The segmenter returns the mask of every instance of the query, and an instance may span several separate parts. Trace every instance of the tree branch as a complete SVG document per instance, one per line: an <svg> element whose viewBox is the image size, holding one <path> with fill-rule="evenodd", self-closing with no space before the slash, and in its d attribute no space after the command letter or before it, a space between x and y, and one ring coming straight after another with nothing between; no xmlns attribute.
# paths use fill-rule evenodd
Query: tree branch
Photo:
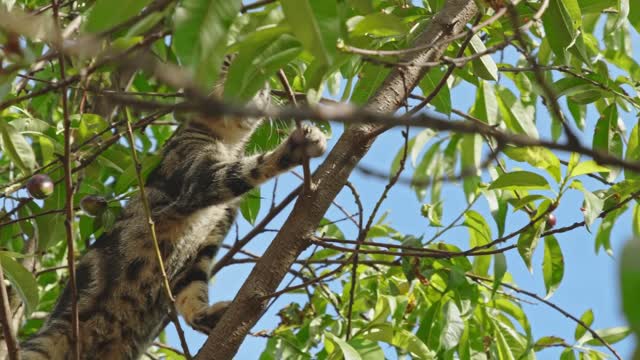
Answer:
<svg viewBox="0 0 640 360"><path fill-rule="evenodd" d="M205 344L195 359L232 359L243 340L257 321L268 302L264 296L274 292L295 260L310 244L308 237L313 233L333 200L343 187L352 171L358 162L366 153L375 138L372 134L377 125L361 124L350 127L342 136L313 177L316 189L299 197L293 211L272 243L256 266L230 306L216 327L210 334ZM421 67L400 67L393 69L381 87L374 95L368 105L368 109L382 113L390 113L395 111L405 102L411 91L428 70ZM441 12L437 14L416 41L416 45L432 44L446 37L460 32L477 11L474 0L452 0L447 2ZM432 61L440 57L448 43L410 54L405 60L419 62Z"/></svg>

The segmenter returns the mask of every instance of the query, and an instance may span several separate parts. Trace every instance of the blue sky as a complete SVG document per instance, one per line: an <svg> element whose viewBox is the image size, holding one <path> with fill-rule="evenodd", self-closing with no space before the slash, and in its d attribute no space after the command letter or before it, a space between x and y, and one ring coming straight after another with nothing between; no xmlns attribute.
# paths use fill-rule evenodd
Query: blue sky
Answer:
<svg viewBox="0 0 640 360"><path fill-rule="evenodd" d="M617 258L625 241L631 237L631 212L627 211L614 226L612 234L613 258L602 251L597 256L594 251L594 234L582 228L556 236L563 250L566 266L563 282L550 300L577 317L587 310L592 309L595 315L594 329L624 325L625 321L620 310L617 271ZM418 235L422 234L431 235L437 230L428 227L428 223L419 213L421 204L408 186L400 184L392 190L380 213L389 210L388 222L402 233ZM533 305L523 304L532 325L534 338L549 335L559 336L571 343L576 324L554 310L542 304ZM507 253L508 269L518 286L543 296L545 292L541 271L543 249L540 245L533 261L534 273L530 275L517 252ZM402 145L403 140L397 128L380 136L362 162L365 166L387 172L393 158ZM212 283L210 289L211 302L233 299L253 265L233 265L223 269ZM369 214L387 182L355 171L350 179L359 190L365 206L365 217ZM584 220L580 209L584 197L578 191L569 190L555 213L558 219L557 227ZM446 184L442 190L445 198L443 223L449 223L467 204L460 184ZM297 295L288 295L280 298L252 331L271 330L277 326L278 319L275 315L280 308L293 301L305 302L305 298ZM248 336L244 342L236 359L257 359L265 346L265 339ZM453 107L464 111L468 110L475 96L475 88L463 85L452 90ZM280 177L278 188L278 200L301 182L295 176L288 174ZM267 246L275 234L267 232L253 240L247 250L260 254ZM443 239L466 247L468 236L467 229L457 228L448 233ZM548 136L549 123L547 110L539 104L536 120L542 136ZM583 142L589 144L598 113L591 106L587 115L587 126L584 132ZM196 352L206 338L184 325L191 351ZM491 217L485 200L481 199L473 208L485 216L496 238L497 230ZM629 338L614 346L624 358L630 358L635 342ZM525 215L510 213L507 219L507 232L525 224ZM349 191L343 191L335 201L352 212L356 211ZM262 187L262 194L268 198L263 203L259 218L266 214L273 185L271 181ZM340 226L347 238L355 238L355 227L350 222L342 222ZM551 349L537 354L539 359L557 359L560 349ZM620 113L629 132L637 120L634 114ZM290 210L290 206L267 227L277 230ZM325 217L335 220L345 217L336 207L332 207ZM334 137L330 142L330 148L342 132L341 124L332 124ZM243 220L239 220L240 237L252 228ZM601 188L597 183L582 179L587 189L594 190ZM174 330L169 329L170 341L177 346ZM632 43L640 43L640 37L634 31ZM509 163L509 168L516 166L527 168L522 164ZM634 49L634 58L640 58L639 49ZM321 160L316 160L311 162L314 169ZM569 154L560 154L560 158L567 160ZM280 286L287 284L290 279L286 278ZM597 229L599 220L592 229ZM507 61L513 55L507 54ZM411 170L404 175L411 176ZM229 237L235 237L233 230Z"/></svg>

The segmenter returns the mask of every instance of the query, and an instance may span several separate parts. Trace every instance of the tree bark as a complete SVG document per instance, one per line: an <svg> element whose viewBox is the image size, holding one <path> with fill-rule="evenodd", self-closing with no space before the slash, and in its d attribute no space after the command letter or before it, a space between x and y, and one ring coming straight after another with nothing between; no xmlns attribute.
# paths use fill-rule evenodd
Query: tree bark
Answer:
<svg viewBox="0 0 640 360"><path fill-rule="evenodd" d="M310 245L308 237L313 234L332 201L342 189L355 166L366 153L375 139L375 135L380 125L360 124L347 128L323 163L314 174L313 179L316 189L299 197L290 216L284 224L272 243L256 265L234 300L197 355L195 360L224 359L232 359L246 336L261 316L268 302L267 296L275 291L285 275L299 255ZM411 92L428 70L424 67L400 66L393 69L367 105L368 109L384 113L395 112L405 101ZM474 0L448 0L444 7L431 21L414 43L415 46L434 44L453 34L459 33L477 12ZM429 47L425 50L411 53L402 60L406 63L422 63L436 61L442 54L449 44L442 44L437 47Z"/></svg>

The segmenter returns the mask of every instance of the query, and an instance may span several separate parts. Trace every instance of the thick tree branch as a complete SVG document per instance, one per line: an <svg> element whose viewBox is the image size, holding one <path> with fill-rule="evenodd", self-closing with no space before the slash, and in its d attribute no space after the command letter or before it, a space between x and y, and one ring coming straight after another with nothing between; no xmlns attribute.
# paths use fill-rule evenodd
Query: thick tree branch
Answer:
<svg viewBox="0 0 640 360"><path fill-rule="evenodd" d="M375 138L372 134L378 126L369 124L361 124L348 128L313 177L316 189L299 197L293 211L272 243L255 267L233 302L207 340L195 359L232 359L243 340L260 317L268 301L263 297L274 292L291 266L297 258L310 244L308 237L313 233L333 200L343 187L355 166L366 153ZM393 70L369 102L368 109L383 113L390 113L395 111L401 106L428 69L417 67L398 67ZM442 11L436 15L416 41L415 46L435 43L444 38L460 32L476 13L477 9L473 0L449 0ZM405 61L413 61L421 63L438 59L449 44L443 44L438 47L432 47L409 55Z"/></svg>

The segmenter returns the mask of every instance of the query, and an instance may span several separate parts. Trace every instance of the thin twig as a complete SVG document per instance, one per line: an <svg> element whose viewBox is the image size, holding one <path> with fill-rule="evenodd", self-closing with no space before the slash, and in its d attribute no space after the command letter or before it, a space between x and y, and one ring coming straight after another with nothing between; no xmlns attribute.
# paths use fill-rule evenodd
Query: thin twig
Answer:
<svg viewBox="0 0 640 360"><path fill-rule="evenodd" d="M446 85L449 78L453 72L456 68L456 64L450 64L447 69L438 83L430 93L418 104L411 109L408 113L408 115L415 114L431 102L440 92L442 88ZM463 55L467 47L474 35L473 28L479 23L482 18L482 14L480 12L476 18L471 28L468 32L467 36L462 43L457 53L456 57L459 57Z"/></svg>
<svg viewBox="0 0 640 360"><path fill-rule="evenodd" d="M156 256L161 273L165 292L170 302L169 316L175 327L177 332L185 355L187 359L191 359L191 357L183 330L176 315L175 304L175 299L172 293L168 277L166 272L161 253L155 227L155 223L153 219L145 188L144 180L142 176L141 166L135 148L135 141L130 121L127 121L127 134L130 145L132 158L134 162L138 184L140 191L140 197L146 216L149 229L152 239Z"/></svg>
<svg viewBox="0 0 640 360"><path fill-rule="evenodd" d="M578 144L581 142L570 127L557 101L557 97L554 90L546 80L543 71L535 58L529 50L529 46L525 39L520 27L517 10L514 5L507 3L508 14L513 26L515 39L519 42L522 47L521 52L533 69L534 77L543 92L545 102L554 116L562 125L566 135L568 144ZM544 0L542 7L546 8L550 0Z"/></svg>
<svg viewBox="0 0 640 360"><path fill-rule="evenodd" d="M305 151L302 154L303 163L302 161L303 172L304 178L303 176L304 189L303 194L309 194L313 187L310 168L309 159ZM286 75L282 69L280 69L277 74L283 87L287 93L290 101L294 106L298 106L294 92L291 87L286 76ZM301 132L302 125L300 119L295 119L296 127Z"/></svg>
<svg viewBox="0 0 640 360"><path fill-rule="evenodd" d="M622 360L622 358L618 352L604 339L594 330L582 320L572 315L568 312L550 301L543 298L532 292L518 288L518 287L502 282L500 285L521 294L528 296L537 300L552 308L585 328L588 332L611 352L617 359ZM493 283L495 279L490 279L473 274L466 273L466 276L475 281L485 281Z"/></svg>
<svg viewBox="0 0 640 360"><path fill-rule="evenodd" d="M245 13L251 10L263 7L264 6L272 3L276 1L274 0L259 0L255 2L245 5L243 5L240 11L241 13Z"/></svg>
<svg viewBox="0 0 640 360"><path fill-rule="evenodd" d="M184 353L177 349L173 347L163 343L156 341L154 342L153 343L153 347L154 346L171 351L179 355L184 356Z"/></svg>
<svg viewBox="0 0 640 360"><path fill-rule="evenodd" d="M8 294L6 289L4 275L2 266L0 263L0 299L2 308L0 310L0 319L2 326L5 341L7 346L9 360L19 360L20 356L18 352L19 348L11 322L11 311Z"/></svg>
<svg viewBox="0 0 640 360"><path fill-rule="evenodd" d="M354 250L351 277L351 287L347 312L346 340L349 340L351 336L352 318L352 314L357 284L357 270L359 258L359 253L361 246L365 243L367 235L380 208L383 202L387 197L390 190L397 182L405 166L408 153L408 146L409 128L408 125L402 133L404 140L403 152L399 167L394 175L389 180L373 209L368 219L366 226L360 231L357 243Z"/></svg>
<svg viewBox="0 0 640 360"><path fill-rule="evenodd" d="M230 261L232 260L234 255L241 251L243 247L247 244L265 228L269 223L274 218L292 202L296 199L302 189L302 185L294 190L276 206L248 233L241 239L235 243L231 249L218 261L214 265L211 271L211 276L215 275L218 272Z"/></svg>
<svg viewBox="0 0 640 360"><path fill-rule="evenodd" d="M59 52L59 61L60 77L62 85L60 89L62 101L64 140L64 153L63 160L65 189L66 193L65 206L65 223L67 246L67 261L69 272L69 281L71 293L71 318L72 334L71 341L74 360L80 360L80 339L78 305L75 262L74 239L74 231L73 227L74 213L73 201L74 189L72 176L71 131L71 119L70 121L67 99L65 64L64 54ZM52 7L55 26L58 30L56 33L60 35L59 29L60 27L57 0L52 0ZM63 41L60 37L59 42Z"/></svg>

